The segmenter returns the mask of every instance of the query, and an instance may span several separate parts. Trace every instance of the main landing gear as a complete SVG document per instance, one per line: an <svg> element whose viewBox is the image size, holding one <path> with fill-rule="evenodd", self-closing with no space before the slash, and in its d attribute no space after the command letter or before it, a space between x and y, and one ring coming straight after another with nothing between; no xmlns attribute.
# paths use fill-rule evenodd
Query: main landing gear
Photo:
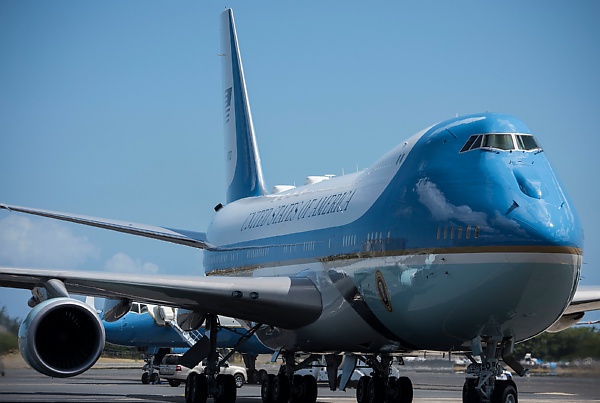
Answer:
<svg viewBox="0 0 600 403"><path fill-rule="evenodd" d="M473 355L479 355L481 358L481 363L477 362L472 355L468 354L467 355L471 362L467 369L467 376L462 392L463 403L518 403L518 396L517 387L514 381L503 374L503 370L500 364L500 358L521 376L525 375L526 371L513 356L513 343L511 338L494 339L492 338L487 339L485 348L482 347L482 339L478 337L472 341L472 347Z"/></svg>
<svg viewBox="0 0 600 403"><path fill-rule="evenodd" d="M261 389L261 397L263 403L300 403L315 403L317 398L317 386L316 379L311 375L294 375L294 371L301 368L306 364L313 361L314 357L312 356L299 365L295 365L295 357L294 353L284 353L284 364L277 375L269 374L262 380Z"/></svg>
<svg viewBox="0 0 600 403"><path fill-rule="evenodd" d="M156 384L160 383L160 379L158 371L160 363L166 354L170 352L170 349L165 348L161 348L152 352L150 350L146 353L145 358L144 372L141 377L141 382L144 384Z"/></svg>
<svg viewBox="0 0 600 403"><path fill-rule="evenodd" d="M397 377L389 376L390 372L390 368L393 358L385 355L378 360L376 356L371 356L367 358L366 362L375 372L370 376L362 376L359 380L356 389L356 395L357 403L410 403L413 399L413 392L412 383L408 377Z"/></svg>
<svg viewBox="0 0 600 403"><path fill-rule="evenodd" d="M236 381L233 375L219 374L219 359L216 347L218 319L216 315L207 315L206 320L206 327L210 334L208 345L208 349L207 364L205 369L205 373L201 374L191 372L188 376L185 387L185 399L186 403L205 403L208 397L214 397L215 403L235 403L237 392Z"/></svg>

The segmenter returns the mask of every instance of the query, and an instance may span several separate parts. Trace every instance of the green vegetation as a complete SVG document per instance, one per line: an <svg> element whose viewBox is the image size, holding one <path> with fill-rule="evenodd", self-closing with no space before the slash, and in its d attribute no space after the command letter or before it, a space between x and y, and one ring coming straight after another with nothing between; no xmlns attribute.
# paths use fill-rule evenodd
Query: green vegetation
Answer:
<svg viewBox="0 0 600 403"><path fill-rule="evenodd" d="M9 353L16 351L18 348L18 340L17 336L20 323L19 318L12 318L7 314L5 305L0 310L0 356Z"/></svg>
<svg viewBox="0 0 600 403"><path fill-rule="evenodd" d="M526 353L532 353L533 356L545 361L569 361L577 359L589 358L600 359L600 331L592 327L578 327L576 326L557 333L544 333L534 338L515 346L515 357L522 359Z"/></svg>

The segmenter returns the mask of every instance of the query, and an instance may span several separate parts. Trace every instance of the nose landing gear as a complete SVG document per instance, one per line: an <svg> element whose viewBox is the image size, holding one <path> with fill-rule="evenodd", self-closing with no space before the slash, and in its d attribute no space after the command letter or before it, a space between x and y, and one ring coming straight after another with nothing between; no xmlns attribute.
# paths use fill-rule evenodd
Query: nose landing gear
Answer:
<svg viewBox="0 0 600 403"><path fill-rule="evenodd" d="M467 369L467 377L463 389L463 403L518 403L518 397L517 386L510 376L505 375L500 362L500 358L521 376L525 375L526 371L513 356L513 340L509 337L498 339L491 338L487 339L485 348L482 348L482 338L478 337L472 340L472 354L466 354L471 362ZM481 356L481 362L474 360L473 355Z"/></svg>

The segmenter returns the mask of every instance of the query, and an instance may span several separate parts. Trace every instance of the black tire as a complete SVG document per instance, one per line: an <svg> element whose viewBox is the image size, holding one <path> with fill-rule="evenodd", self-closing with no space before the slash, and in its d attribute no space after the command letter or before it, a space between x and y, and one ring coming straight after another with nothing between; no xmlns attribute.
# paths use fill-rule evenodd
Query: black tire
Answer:
<svg viewBox="0 0 600 403"><path fill-rule="evenodd" d="M493 395L492 396L492 403L518 403L518 395L516 385L513 381L496 381Z"/></svg>
<svg viewBox="0 0 600 403"><path fill-rule="evenodd" d="M218 385L221 386L219 395L215 397L215 403L235 403L237 395L237 389L234 376L232 375L219 374L216 379Z"/></svg>
<svg viewBox="0 0 600 403"><path fill-rule="evenodd" d="M160 382L159 374L157 373L152 373L150 376L150 383L155 384Z"/></svg>
<svg viewBox="0 0 600 403"><path fill-rule="evenodd" d="M412 403L413 399L413 388L411 380L407 377L400 377L395 382L397 390L399 391L399 398L397 401L400 403Z"/></svg>
<svg viewBox="0 0 600 403"><path fill-rule="evenodd" d="M268 375L267 371L263 369L260 369L258 372L258 382L262 384L263 381Z"/></svg>
<svg viewBox="0 0 600 403"><path fill-rule="evenodd" d="M372 377L368 385L367 393L368 397L368 403L383 403L385 399L386 395L386 386L384 381L380 376Z"/></svg>
<svg viewBox="0 0 600 403"><path fill-rule="evenodd" d="M233 375L235 384L237 388L241 388L244 384L247 381L242 373L237 373Z"/></svg>
<svg viewBox="0 0 600 403"><path fill-rule="evenodd" d="M290 403L303 403L304 401L305 389L302 375L294 375L292 379L292 383L290 391Z"/></svg>
<svg viewBox="0 0 600 403"><path fill-rule="evenodd" d="M205 374L198 374L197 377L196 388L196 392L194 397L195 399L192 403L206 403L208 396L208 383L207 378Z"/></svg>
<svg viewBox="0 0 600 403"><path fill-rule="evenodd" d="M171 387L176 387L180 386L181 382L180 380L170 379L168 379L168 382Z"/></svg>
<svg viewBox="0 0 600 403"><path fill-rule="evenodd" d="M284 375L280 374L273 379L271 392L272 394L272 399L274 403L285 403L289 400L290 392L290 386L288 378Z"/></svg>
<svg viewBox="0 0 600 403"><path fill-rule="evenodd" d="M186 383L185 394L185 399L186 403L206 403L208 395L208 390L207 379L204 374L198 374L193 372L188 375Z"/></svg>
<svg viewBox="0 0 600 403"><path fill-rule="evenodd" d="M196 394L197 384L197 376L199 376L195 373L193 372L189 374L186 380L185 389L185 402L188 403L193 403L194 395Z"/></svg>
<svg viewBox="0 0 600 403"><path fill-rule="evenodd" d="M272 394L272 384L275 377L275 375L271 374L267 374L263 379L261 385L261 398L263 403L273 403Z"/></svg>
<svg viewBox="0 0 600 403"><path fill-rule="evenodd" d="M249 369L247 370L248 382L250 384L255 384L259 383L259 374L257 370L255 369Z"/></svg>
<svg viewBox="0 0 600 403"><path fill-rule="evenodd" d="M464 403L479 403L480 399L479 395L475 388L479 379L467 378L463 386L462 399Z"/></svg>
<svg viewBox="0 0 600 403"><path fill-rule="evenodd" d="M141 380L142 384L148 384L150 383L149 376L148 372L144 372L142 375Z"/></svg>
<svg viewBox="0 0 600 403"><path fill-rule="evenodd" d="M303 403L316 403L318 393L317 384L315 377L311 375L304 375L302 379L304 387L304 396Z"/></svg>
<svg viewBox="0 0 600 403"><path fill-rule="evenodd" d="M367 394L368 387L369 381L370 383L371 377L369 376L362 376L358 381L356 388L356 397L357 403L368 403L368 392Z"/></svg>

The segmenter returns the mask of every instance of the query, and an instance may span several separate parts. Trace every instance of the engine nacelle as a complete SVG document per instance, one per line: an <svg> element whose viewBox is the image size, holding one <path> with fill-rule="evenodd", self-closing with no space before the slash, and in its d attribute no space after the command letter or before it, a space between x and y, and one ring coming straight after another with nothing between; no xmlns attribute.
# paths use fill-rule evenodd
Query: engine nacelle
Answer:
<svg viewBox="0 0 600 403"><path fill-rule="evenodd" d="M555 322L550 328L545 331L553 333L559 332L575 325L583 318L585 312L577 312L570 314L564 315Z"/></svg>
<svg viewBox="0 0 600 403"><path fill-rule="evenodd" d="M53 298L42 302L30 312L20 326L18 337L19 347L22 356L29 365L42 374L53 377L72 377L85 371L95 364L104 349L105 339L105 331L100 319L94 310L83 302L70 298Z"/></svg>

